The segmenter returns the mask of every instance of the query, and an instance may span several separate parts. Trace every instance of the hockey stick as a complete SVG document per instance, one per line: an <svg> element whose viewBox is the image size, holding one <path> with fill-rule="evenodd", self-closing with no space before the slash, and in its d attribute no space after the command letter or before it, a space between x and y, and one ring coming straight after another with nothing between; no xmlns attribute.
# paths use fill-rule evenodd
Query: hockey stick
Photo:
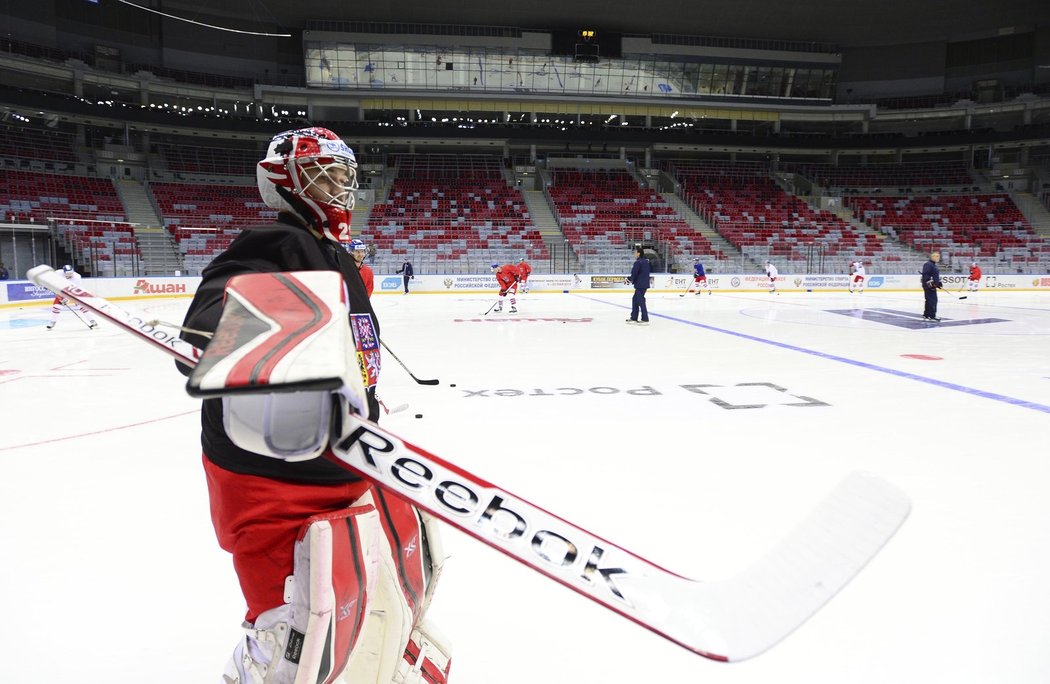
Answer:
<svg viewBox="0 0 1050 684"><path fill-rule="evenodd" d="M68 303L64 303L67 309L90 330L95 327L83 319Z"/></svg>
<svg viewBox="0 0 1050 684"><path fill-rule="evenodd" d="M487 315L493 310L496 305L496 304L500 302L500 298L497 298L490 306L488 310L482 314L483 316Z"/></svg>
<svg viewBox="0 0 1050 684"><path fill-rule="evenodd" d="M877 554L907 517L910 506L906 495L876 476L854 473L845 478L817 508L766 556L735 577L705 584L674 574L406 441L357 415L349 415L342 435L325 456L538 572L694 653L719 661L737 661L756 656L782 640L815 613ZM27 276L35 283L69 297L191 367L201 359L202 351L104 300L68 283L48 266L32 268Z"/></svg>
<svg viewBox="0 0 1050 684"><path fill-rule="evenodd" d="M965 300L969 296L960 296L942 287L939 287L940 290L948 294L954 298L960 300Z"/></svg>
<svg viewBox="0 0 1050 684"><path fill-rule="evenodd" d="M696 295L699 296L703 291L705 286L706 288L707 294L711 295L713 291L710 284L705 279L703 287L699 282L695 281L690 285L686 292L680 296L685 297L691 290L693 285L697 285L697 290Z"/></svg>
<svg viewBox="0 0 1050 684"><path fill-rule="evenodd" d="M376 399L379 404L383 409L386 414L397 413L408 409L408 403L401 404L397 406L393 409L389 409L382 399L377 394Z"/></svg>
<svg viewBox="0 0 1050 684"><path fill-rule="evenodd" d="M695 277L692 281L691 279L688 285L687 285L686 291L679 295L680 297L684 297L689 294L692 288L693 284L695 284Z"/></svg>
<svg viewBox="0 0 1050 684"><path fill-rule="evenodd" d="M432 379L422 380L416 377L408 368L387 345L381 338L380 343L383 347L401 366L412 378L416 383L423 385L439 385L439 379Z"/></svg>

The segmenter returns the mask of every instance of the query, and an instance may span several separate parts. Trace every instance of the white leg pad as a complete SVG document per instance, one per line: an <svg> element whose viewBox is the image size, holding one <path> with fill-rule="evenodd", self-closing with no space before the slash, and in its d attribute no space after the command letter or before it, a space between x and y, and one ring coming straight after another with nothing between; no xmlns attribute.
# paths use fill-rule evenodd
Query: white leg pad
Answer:
<svg viewBox="0 0 1050 684"><path fill-rule="evenodd" d="M393 680L393 684L446 684L451 664L451 649L449 639L424 617L410 635L410 639Z"/></svg>
<svg viewBox="0 0 1050 684"><path fill-rule="evenodd" d="M423 533L429 560L430 573L427 579L424 599L419 614L421 621L425 617L442 572L446 558L441 534L440 525L435 518L426 513L420 512Z"/></svg>
<svg viewBox="0 0 1050 684"><path fill-rule="evenodd" d="M286 604L260 614L253 625L245 625L245 635L227 669L224 682L240 684L302 684L334 681L344 669L362 635L381 563L383 532L369 493L352 507L331 515L313 517L295 547L294 572L286 584Z"/></svg>
<svg viewBox="0 0 1050 684"><path fill-rule="evenodd" d="M409 679L414 667L420 677L448 671L449 651L446 638L427 636L437 631L423 621L445 561L438 524L428 516L418 515L419 537L428 554L424 596L415 615L403 589L397 562L369 492L344 512L312 518L303 536L296 544L294 574L287 579L285 604L260 614L253 625L244 625L245 636L238 645L222 680L226 684L388 684L395 682L434 684L445 680Z"/></svg>
<svg viewBox="0 0 1050 684"><path fill-rule="evenodd" d="M438 524L429 515L419 513L421 545L425 547L429 559L430 573L425 575L425 593L418 610L418 618L414 615L398 579L398 572L388 540L384 535L382 542L386 551L382 555L382 566L361 641L342 680L347 684L387 684L391 682L410 681L401 674L408 667L405 663L405 654L412 650L413 639L419 644L417 633L421 628L444 564L445 557ZM447 640L442 637L443 668L447 673L448 653ZM428 670L435 670L432 662ZM415 652L420 652L417 644Z"/></svg>

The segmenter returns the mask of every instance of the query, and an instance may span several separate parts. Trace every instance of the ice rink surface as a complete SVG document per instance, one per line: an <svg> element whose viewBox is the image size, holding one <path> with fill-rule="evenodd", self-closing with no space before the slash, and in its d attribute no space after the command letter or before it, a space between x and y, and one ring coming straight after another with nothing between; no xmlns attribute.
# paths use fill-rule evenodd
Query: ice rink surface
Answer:
<svg viewBox="0 0 1050 684"><path fill-rule="evenodd" d="M452 529L444 536L449 559L432 611L454 643L453 684L638 684L642 682L865 684L920 682L1037 684L1050 676L1050 293L982 292L960 302L942 294L939 325L920 322L920 293L649 295L650 327L624 325L629 294L596 291L592 294L532 294L519 297L519 314L481 315L493 300L483 295L376 296L384 340L419 378L440 378L439 387L419 386L386 357L379 393L390 408L408 402L409 409L381 420L393 432L665 567L699 580L733 576L775 544L847 473L860 469L886 478L912 497L912 515L875 560L818 614L766 654L736 665L708 661L669 643ZM71 682L178 684L217 682L237 638L244 609L230 560L213 539L200 456L197 402L186 395L172 361L106 322L92 332L66 312L53 331L45 331L47 307L0 308L0 550L6 614L0 632L7 654L0 676L4 683ZM123 301L125 309L178 323L189 300Z"/></svg>

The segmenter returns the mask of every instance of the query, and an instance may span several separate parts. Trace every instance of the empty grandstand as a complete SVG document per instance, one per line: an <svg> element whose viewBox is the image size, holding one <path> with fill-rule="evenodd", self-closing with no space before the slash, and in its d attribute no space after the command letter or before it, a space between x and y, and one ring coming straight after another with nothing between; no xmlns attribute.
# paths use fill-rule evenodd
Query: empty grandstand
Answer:
<svg viewBox="0 0 1050 684"><path fill-rule="evenodd" d="M374 266L382 272L393 272L406 260L416 263L417 272L462 273L487 271L491 263L516 262L522 258L541 263L549 261L550 255L529 215L521 192L509 186L500 158L483 156L426 155L403 155L396 160L396 177L385 199L372 207L362 239L376 248Z"/></svg>

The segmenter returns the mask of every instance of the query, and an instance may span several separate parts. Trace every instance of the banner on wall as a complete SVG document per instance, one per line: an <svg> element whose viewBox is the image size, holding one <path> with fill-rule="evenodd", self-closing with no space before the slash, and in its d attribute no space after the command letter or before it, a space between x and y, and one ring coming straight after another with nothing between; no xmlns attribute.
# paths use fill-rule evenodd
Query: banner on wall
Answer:
<svg viewBox="0 0 1050 684"><path fill-rule="evenodd" d="M142 278L83 278L84 287L101 297L108 299L128 299L190 297L195 293L201 281L201 277L146 277ZM28 281L14 281L6 284L0 292L0 303L28 302L53 299L54 295L50 290L35 285Z"/></svg>
<svg viewBox="0 0 1050 684"><path fill-rule="evenodd" d="M53 298L54 294L46 288L37 286L30 282L21 281L6 284L6 300L10 302L46 299L49 300Z"/></svg>
<svg viewBox="0 0 1050 684"><path fill-rule="evenodd" d="M632 291L633 286L624 282L624 275L581 273L577 274L533 274L529 279L529 289L534 292L593 291L597 290ZM497 291L498 286L494 276L489 274L445 275L417 275L410 283L410 292L424 293ZM777 289L785 292L826 291L846 291L850 277L846 274L780 274L777 279ZM746 273L708 273L707 284L714 290L746 292L763 292L768 290L770 280L764 274ZM986 275L981 282L981 289L997 290L1050 290L1050 275ZM866 276L865 288L869 290L897 290L920 291L919 273L911 274L870 274ZM650 285L653 292L684 291L694 279L688 274L659 274L651 276ZM400 275L376 275L376 293L394 293L403 291L403 281ZM966 274L941 276L946 288L959 288L965 283Z"/></svg>
<svg viewBox="0 0 1050 684"><path fill-rule="evenodd" d="M102 297L110 299L135 299L192 297L201 281L201 277L146 277L142 278L84 278L85 287ZM598 290L629 292L634 287L625 283L622 275L581 273L577 274L533 274L529 279L529 289L534 292L585 292ZM496 292L499 288L492 274L435 274L416 276L410 283L410 293L441 293ZM778 276L777 287L784 292L846 291L849 277L844 274L818 274L788 275ZM990 291L1050 291L1050 275L993 275L982 277L980 289ZM764 274L708 274L708 283L713 290L744 292L763 292L768 290L768 279ZM43 304L54 296L47 289L38 287L27 281L10 281L0 288L0 303ZM864 287L870 291L920 291L919 274L868 275ZM652 292L682 292L690 283L693 276L680 274L655 274L651 279ZM401 275L376 275L376 294L397 294L404 289ZM941 276L945 288L958 290L965 285L966 276L961 273Z"/></svg>

